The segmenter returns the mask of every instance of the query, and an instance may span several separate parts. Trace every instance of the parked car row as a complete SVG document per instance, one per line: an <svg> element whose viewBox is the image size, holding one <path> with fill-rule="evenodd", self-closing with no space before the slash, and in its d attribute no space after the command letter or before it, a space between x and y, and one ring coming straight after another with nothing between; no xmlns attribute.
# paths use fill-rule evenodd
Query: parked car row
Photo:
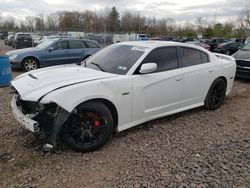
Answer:
<svg viewBox="0 0 250 188"><path fill-rule="evenodd" d="M179 38L181 37L165 37L159 36L157 37L151 37L150 40L170 41L179 42L183 42L200 46L208 50L213 52L225 54L230 55L234 54L238 49L244 46L244 44L250 41L250 37L245 40L243 40L235 38L227 39L220 37L216 37L209 39L200 39L189 37Z"/></svg>

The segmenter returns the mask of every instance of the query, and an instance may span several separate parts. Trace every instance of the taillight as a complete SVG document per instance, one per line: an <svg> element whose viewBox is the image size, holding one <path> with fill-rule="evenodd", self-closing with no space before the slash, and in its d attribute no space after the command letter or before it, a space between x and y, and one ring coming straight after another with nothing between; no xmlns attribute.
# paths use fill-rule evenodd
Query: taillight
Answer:
<svg viewBox="0 0 250 188"><path fill-rule="evenodd" d="M220 44L219 46L218 44L218 48L224 48L224 45Z"/></svg>

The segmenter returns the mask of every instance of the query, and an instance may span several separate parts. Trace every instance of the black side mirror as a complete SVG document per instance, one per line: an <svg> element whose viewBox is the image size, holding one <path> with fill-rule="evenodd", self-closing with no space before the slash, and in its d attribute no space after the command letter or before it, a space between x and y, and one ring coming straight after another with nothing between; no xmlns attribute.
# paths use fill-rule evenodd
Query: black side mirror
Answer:
<svg viewBox="0 0 250 188"><path fill-rule="evenodd" d="M54 47L49 47L48 51L50 52L54 50Z"/></svg>

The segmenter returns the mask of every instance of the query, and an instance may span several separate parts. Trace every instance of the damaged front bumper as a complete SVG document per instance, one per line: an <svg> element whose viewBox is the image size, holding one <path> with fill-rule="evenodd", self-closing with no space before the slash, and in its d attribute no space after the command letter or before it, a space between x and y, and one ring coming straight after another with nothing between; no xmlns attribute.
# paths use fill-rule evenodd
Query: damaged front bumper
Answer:
<svg viewBox="0 0 250 188"><path fill-rule="evenodd" d="M24 115L21 110L21 107L18 107L17 104L17 97L18 99L17 95L14 95L11 101L11 104L12 112L16 120L23 126L27 129L31 131L32 132L36 133L40 131L39 124L38 122L30 118L29 117L28 115Z"/></svg>
<svg viewBox="0 0 250 188"><path fill-rule="evenodd" d="M65 110L54 103L46 104L41 104L36 102L28 101L22 101L19 95L15 94L11 100L11 104L12 112L16 120L23 126L27 129L34 133L40 141L42 141L44 149L48 151L56 149L58 143L57 143L59 135L61 128L68 117L70 113Z"/></svg>

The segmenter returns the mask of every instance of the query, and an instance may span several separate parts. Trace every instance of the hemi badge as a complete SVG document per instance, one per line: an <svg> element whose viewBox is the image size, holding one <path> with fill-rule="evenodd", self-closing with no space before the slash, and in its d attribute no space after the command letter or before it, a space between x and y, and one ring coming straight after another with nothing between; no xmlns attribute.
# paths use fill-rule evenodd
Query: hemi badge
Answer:
<svg viewBox="0 0 250 188"><path fill-rule="evenodd" d="M128 92L124 92L126 93L122 93L122 95L128 95L130 93Z"/></svg>

